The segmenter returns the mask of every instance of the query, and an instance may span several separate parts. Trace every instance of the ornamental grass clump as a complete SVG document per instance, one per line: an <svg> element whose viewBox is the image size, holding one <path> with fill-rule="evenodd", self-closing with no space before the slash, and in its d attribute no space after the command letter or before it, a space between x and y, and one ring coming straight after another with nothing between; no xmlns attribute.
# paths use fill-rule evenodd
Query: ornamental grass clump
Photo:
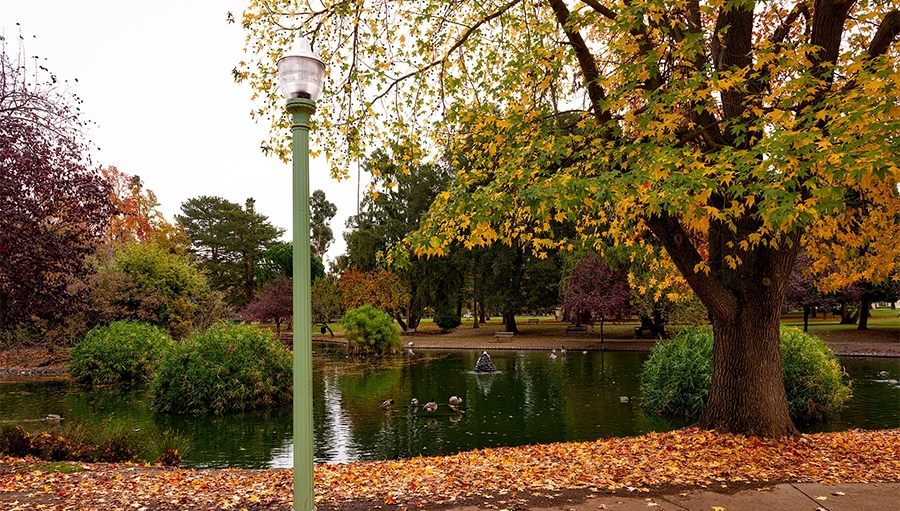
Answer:
<svg viewBox="0 0 900 511"><path fill-rule="evenodd" d="M349 342L348 352L352 354L382 354L400 348L400 333L393 320L388 314L367 304L347 312L341 320L341 325Z"/></svg>
<svg viewBox="0 0 900 511"><path fill-rule="evenodd" d="M820 339L793 328L781 328L780 343L781 347L782 365L790 413L792 418L805 421L815 421L824 419L830 413L842 409L845 402L853 395L848 376L835 357L831 349Z"/></svg>
<svg viewBox="0 0 900 511"><path fill-rule="evenodd" d="M106 384L131 383L149 380L163 355L173 346L173 341L167 332L151 324L132 321L116 321L106 325L96 327L89 332L85 338L74 346L71 352L69 369L72 377L80 383L97 385Z"/></svg>
<svg viewBox="0 0 900 511"><path fill-rule="evenodd" d="M650 357L644 364L641 376L641 387L644 408L660 414L699 418L705 406L712 374L712 336L711 332L698 328L685 327L673 332L673 337L668 341L661 341L652 349Z"/></svg>
<svg viewBox="0 0 900 511"><path fill-rule="evenodd" d="M278 406L289 403L292 397L292 361L290 355L268 330L251 327L219 324L202 333L196 333L168 352L162 360L151 384L151 407L155 412L166 413L217 414Z"/></svg>
<svg viewBox="0 0 900 511"><path fill-rule="evenodd" d="M700 417L705 407L712 374L713 336L709 329L687 327L680 330L667 342L660 342L653 349L641 373L641 387L644 408L659 414L682 416L695 419ZM830 414L841 410L852 394L849 378L829 348L819 339L792 328L781 327L780 345L785 388L788 399L791 418L798 421L811 421L822 420Z"/></svg>

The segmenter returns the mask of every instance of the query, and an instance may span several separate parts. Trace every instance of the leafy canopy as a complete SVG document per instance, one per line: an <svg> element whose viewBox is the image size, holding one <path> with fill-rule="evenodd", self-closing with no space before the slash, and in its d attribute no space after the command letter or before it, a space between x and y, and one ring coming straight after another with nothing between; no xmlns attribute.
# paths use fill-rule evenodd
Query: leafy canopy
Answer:
<svg viewBox="0 0 900 511"><path fill-rule="evenodd" d="M552 245L569 248L571 240L553 237L554 225L574 221L580 241L590 242L608 232L618 243L635 244L646 226L665 238L667 248L681 245L678 266L697 291L710 286L702 275L735 268L762 251L778 250L797 241L802 229L812 229L831 242L829 258L846 264L862 251L879 259L853 268L847 278L885 279L897 264L897 250L887 241L898 237L898 141L897 2L818 2L814 10L805 3L726 1L577 2L512 0L504 2L391 2L384 0L339 2L312 9L289 1L250 1L241 19L251 58L234 68L235 80L249 84L262 104L253 116L273 118L268 150L287 158L289 123L275 85L274 63L297 35L307 35L327 66L326 88L316 117L318 142L340 176L365 149L406 137L430 138L437 147L469 147L467 168L437 200L423 235L415 241L420 254L442 255L456 239L470 246L520 238L539 252ZM708 238L711 232L725 234L705 252L682 242ZM866 207L849 205L851 194Z"/></svg>

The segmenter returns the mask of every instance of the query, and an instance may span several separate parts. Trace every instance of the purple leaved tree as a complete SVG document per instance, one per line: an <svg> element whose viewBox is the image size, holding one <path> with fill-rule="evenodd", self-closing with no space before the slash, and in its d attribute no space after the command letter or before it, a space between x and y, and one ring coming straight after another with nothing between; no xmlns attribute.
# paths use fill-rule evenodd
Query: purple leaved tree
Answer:
<svg viewBox="0 0 900 511"><path fill-rule="evenodd" d="M603 340L603 325L606 317L618 321L626 318L634 312L631 302L631 289L627 280L627 269L612 269L600 254L588 254L574 267L567 280L561 307L570 317L591 316L591 321L600 320L601 344Z"/></svg>
<svg viewBox="0 0 900 511"><path fill-rule="evenodd" d="M271 321L276 324L276 335L280 335L280 325L292 316L293 310L293 301L292 280L285 276L279 274L273 279L266 283L263 293L246 305L241 314L245 320L262 322ZM309 328L309 324L304 327Z"/></svg>
<svg viewBox="0 0 900 511"><path fill-rule="evenodd" d="M832 307L837 304L836 300L825 295L819 291L819 283L826 276L822 274L812 274L812 267L813 261L805 253L800 253L797 258L786 288L783 307L785 311L796 310L802 310L804 315L804 332L808 332L808 321L810 313L814 308Z"/></svg>

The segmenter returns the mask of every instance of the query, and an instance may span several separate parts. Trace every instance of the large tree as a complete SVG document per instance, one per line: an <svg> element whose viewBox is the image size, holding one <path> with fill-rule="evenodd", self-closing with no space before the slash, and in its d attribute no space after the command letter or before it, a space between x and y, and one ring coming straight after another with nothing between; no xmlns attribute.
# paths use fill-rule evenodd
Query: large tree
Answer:
<svg viewBox="0 0 900 511"><path fill-rule="evenodd" d="M159 209L160 204L154 192L146 187L139 176L132 176L119 171L114 165L99 168L100 174L111 186L111 201L121 212L111 219L104 238L104 243L114 250L122 248L125 244L137 241L145 243L152 243L173 253L180 254L185 253L190 242L180 222L170 223Z"/></svg>
<svg viewBox="0 0 900 511"><path fill-rule="evenodd" d="M327 200L325 194L322 190L315 190L310 198L310 242L312 254L322 262L326 253L334 238L333 232L329 225L331 220L335 215L337 211L336 205Z"/></svg>
<svg viewBox="0 0 900 511"><path fill-rule="evenodd" d="M419 228L422 218L437 195L449 182L451 173L448 167L439 163L409 160L424 158L421 148L413 144L392 143L388 148L378 148L364 163L365 170L372 175L372 192L363 199L359 214L350 217L347 222L348 231L343 234L347 245L348 264L369 273L385 262L381 258L391 250L398 249L405 237ZM405 257L402 268L395 268L410 300L393 315L404 330L416 328L426 307L455 307L456 294L463 283L458 258L448 256L437 258Z"/></svg>
<svg viewBox="0 0 900 511"><path fill-rule="evenodd" d="M254 0L242 18L254 58L234 71L237 80L250 82L256 96L271 99L262 116L283 110L272 90L277 48L292 35L308 35L330 71L319 119L319 140L334 157L337 169L346 169L367 144L411 132L450 148L458 141L450 134L464 132L478 149L452 188L438 198L416 244L421 253L441 254L457 239L473 245L518 239L540 255L546 246L564 246L608 234L620 243L639 244L643 236L654 236L709 311L714 329L714 366L708 402L698 425L719 430L766 436L798 435L789 415L779 352L779 320L784 290L804 234L815 229L820 237L843 236L880 258L864 270L869 281L884 280L897 265L900 200L897 191L900 132L900 107L897 103L898 1L816 0L812 2L660 0L646 2L538 0L392 2L388 0L341 2L304 10L291 2ZM576 221L578 240L559 240L552 236L556 222ZM286 155L287 130L273 129L280 136L266 145ZM868 216L847 201L852 195L868 206ZM273 115L273 126L287 125L284 115Z"/></svg>
<svg viewBox="0 0 900 511"><path fill-rule="evenodd" d="M57 86L57 77L28 67L22 48L16 55L7 53L6 39L0 37L0 330L33 318L58 319L79 309L83 301L71 291L73 282L91 272L85 261L97 246L109 220L117 211L110 201L108 184L90 166L81 131L82 121L73 105L77 100Z"/></svg>
<svg viewBox="0 0 900 511"><path fill-rule="evenodd" d="M634 311L631 301L631 289L628 282L628 271L624 264L619 268L612 267L601 255L588 252L572 270L566 279L565 289L562 294L561 307L571 317L577 318L584 314L593 321L600 320L601 344L603 341L603 327L605 319L620 320L629 318Z"/></svg>
<svg viewBox="0 0 900 511"><path fill-rule="evenodd" d="M202 265L209 273L210 284L216 289L224 291L231 305L242 306L252 299L257 288L257 266L266 251L274 245L285 229L273 226L265 215L256 212L253 199L247 199L245 208L220 197L202 196L185 201L181 207L183 214L177 216L191 240L193 250Z"/></svg>

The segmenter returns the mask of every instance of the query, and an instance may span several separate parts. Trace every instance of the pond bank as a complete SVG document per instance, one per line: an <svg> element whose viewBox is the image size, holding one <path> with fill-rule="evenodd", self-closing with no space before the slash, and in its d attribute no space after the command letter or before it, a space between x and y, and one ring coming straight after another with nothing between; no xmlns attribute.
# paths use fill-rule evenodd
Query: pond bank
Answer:
<svg viewBox="0 0 900 511"><path fill-rule="evenodd" d="M562 324L540 325L519 325L520 333L510 338L498 339L494 336L503 326L488 324L476 329L466 325L447 333L440 333L435 329L428 329L401 337L404 349L431 349L450 350L454 349L503 350L547 350L560 349L586 351L650 351L658 340L652 339L622 338L621 329L608 332L601 343L599 330L590 330L586 333L566 335ZM842 356L900 357L900 328L877 328L861 331L853 329L819 329L811 328L809 333L821 337L836 354ZM0 377L56 376L67 374L68 349L49 350L45 348L18 348L0 350ZM331 337L315 337L314 341L343 343L343 339ZM282 335L283 340L289 342L290 336Z"/></svg>

